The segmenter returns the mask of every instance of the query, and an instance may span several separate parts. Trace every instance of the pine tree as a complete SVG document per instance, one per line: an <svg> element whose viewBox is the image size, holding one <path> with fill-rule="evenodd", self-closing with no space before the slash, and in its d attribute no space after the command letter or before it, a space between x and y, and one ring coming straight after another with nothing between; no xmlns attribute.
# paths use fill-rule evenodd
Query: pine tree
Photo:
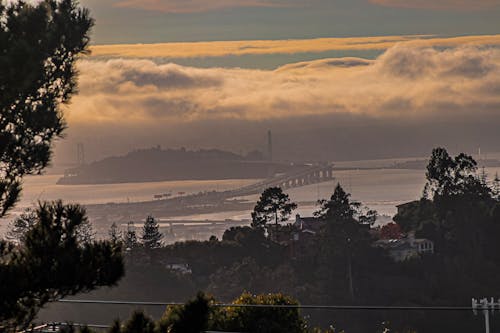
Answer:
<svg viewBox="0 0 500 333"><path fill-rule="evenodd" d="M78 232L78 239L79 243L84 244L89 244L95 240L95 236L96 234L91 223L90 222L86 217L78 227L77 226Z"/></svg>
<svg viewBox="0 0 500 333"><path fill-rule="evenodd" d="M487 186L488 184L488 179L487 181L488 176L486 172L484 165L481 169L481 174L480 172L479 179L480 181L483 186Z"/></svg>
<svg viewBox="0 0 500 333"><path fill-rule="evenodd" d="M500 179L498 173L496 173L493 181L492 188L493 195L496 199L500 199Z"/></svg>
<svg viewBox="0 0 500 333"><path fill-rule="evenodd" d="M0 217L4 217L16 204L20 196L22 180L25 175L41 173L51 160L54 141L63 135L66 124L63 118L62 105L67 104L76 90L77 71L74 65L80 54L86 53L93 21L87 9L81 8L76 0L45 0L41 1L0 1ZM65 205L60 201L50 203L40 203L36 210L34 223L26 228L17 246L8 241L0 240L0 331L18 331L28 326L47 303L71 295L115 284L124 273L123 260L120 249L109 242L80 243L79 228L86 220L85 210L77 205Z"/></svg>
<svg viewBox="0 0 500 333"><path fill-rule="evenodd" d="M138 246L138 242L134 224L131 220L127 225L127 229L124 236L124 243L125 249L130 250L135 248Z"/></svg>
<svg viewBox="0 0 500 333"><path fill-rule="evenodd" d="M115 222L113 222L108 231L109 238L112 243L114 244L121 243L122 240L120 232L118 229L118 227Z"/></svg>
<svg viewBox="0 0 500 333"><path fill-rule="evenodd" d="M35 210L31 208L27 208L9 225L9 230L7 233L7 239L16 241L17 242L23 242L25 235L29 229L33 227L37 221L37 215Z"/></svg>
<svg viewBox="0 0 500 333"><path fill-rule="evenodd" d="M159 230L159 225L156 221L153 216L149 215L146 219L143 227L142 236L142 240L143 246L147 249L151 249L161 247L162 243L161 240L163 237Z"/></svg>
<svg viewBox="0 0 500 333"><path fill-rule="evenodd" d="M352 202L350 199L350 194L345 192L340 183L338 183L330 199L331 200L322 200L318 201L320 207L318 211L314 212L315 217L326 219L330 219L342 221L348 220L346 221L352 220L360 208L360 204L357 202Z"/></svg>
<svg viewBox="0 0 500 333"><path fill-rule="evenodd" d="M278 223L287 221L292 211L297 208L297 204L291 201L288 195L279 187L271 187L264 190L255 206L251 215L252 217L252 227L256 229L266 227L267 224L274 222L275 228L280 224Z"/></svg>

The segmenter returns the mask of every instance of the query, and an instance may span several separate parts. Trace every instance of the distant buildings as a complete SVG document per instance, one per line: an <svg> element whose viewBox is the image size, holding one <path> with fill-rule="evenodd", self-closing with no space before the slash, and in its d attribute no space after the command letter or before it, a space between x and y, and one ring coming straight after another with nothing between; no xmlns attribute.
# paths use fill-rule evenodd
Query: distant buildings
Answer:
<svg viewBox="0 0 500 333"><path fill-rule="evenodd" d="M416 239L412 233L405 238L397 239L382 239L375 242L374 245L376 247L382 248L387 250L392 259L399 262L414 258L418 258L422 255L434 253L434 246L433 242L427 239Z"/></svg>
<svg viewBox="0 0 500 333"><path fill-rule="evenodd" d="M188 263L180 259L176 261L170 261L165 264L165 268L171 271L172 272L182 275L188 275L192 274L192 271Z"/></svg>

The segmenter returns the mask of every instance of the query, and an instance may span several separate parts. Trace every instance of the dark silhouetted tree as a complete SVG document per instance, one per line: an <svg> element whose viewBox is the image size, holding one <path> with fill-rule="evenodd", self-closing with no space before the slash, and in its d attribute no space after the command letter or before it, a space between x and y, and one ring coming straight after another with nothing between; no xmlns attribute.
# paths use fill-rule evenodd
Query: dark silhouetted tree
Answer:
<svg viewBox="0 0 500 333"><path fill-rule="evenodd" d="M162 246L162 242L161 241L163 237L159 230L159 225L156 221L153 216L148 216L145 221L142 231L142 238L141 236L143 246L147 249L151 249L158 248Z"/></svg>
<svg viewBox="0 0 500 333"><path fill-rule="evenodd" d="M22 326L29 323L35 316L39 309L49 302L54 301L66 296L92 290L97 287L114 285L124 272L121 250L108 242L100 242L82 243L79 239L78 228L85 219L85 210L77 205L64 205L59 201L51 204L41 203L37 211L37 222L28 230L19 246L7 248L4 242L0 265L0 275L3 282L0 286L0 293L2 297L0 301L0 322L6 325Z"/></svg>
<svg viewBox="0 0 500 333"><path fill-rule="evenodd" d="M37 215L35 210L31 208L27 208L16 218L14 220L11 224L9 229L10 229L7 233L7 238L10 240L14 240L18 242L23 240L25 235L29 229L33 227L37 221Z"/></svg>
<svg viewBox="0 0 500 333"><path fill-rule="evenodd" d="M76 72L74 64L80 54L86 52L89 39L89 31L93 24L87 10L79 7L76 0L46 0L33 2L18 1L0 2L0 217L4 216L16 203L20 195L22 176L41 173L50 161L53 141L62 135L65 125L61 110L61 104L68 103L72 94L76 91ZM51 204L41 203L36 212L36 221L24 234L19 245L0 240L0 327L4 330L27 326L46 303L65 296L92 290L96 287L114 285L123 274L123 263L120 248L106 242L80 242L78 228L86 222L85 212L81 207L73 205L66 206L59 202Z"/></svg>
<svg viewBox="0 0 500 333"><path fill-rule="evenodd" d="M277 332L300 333L307 331L305 323L297 308L248 307L218 308L214 306L215 300L199 292L196 298L181 306L172 306L168 308L160 323L161 332L184 333L197 333L209 330L215 331L234 332L265 333ZM248 293L244 293L233 302L234 304L247 305L298 305L297 301L290 297L280 294L267 294L254 296Z"/></svg>
<svg viewBox="0 0 500 333"><path fill-rule="evenodd" d="M155 324L153 320L149 317L145 315L143 311L135 311L130 319L124 326L121 331L123 333L155 333Z"/></svg>
<svg viewBox="0 0 500 333"><path fill-rule="evenodd" d="M117 244L122 242L121 232L119 231L118 227L115 222L113 222L108 231L109 240L114 244Z"/></svg>
<svg viewBox="0 0 500 333"><path fill-rule="evenodd" d="M136 232L134 223L131 221L127 224L127 229L124 233L123 240L125 249L130 250L136 248L138 245L138 240Z"/></svg>
<svg viewBox="0 0 500 333"><path fill-rule="evenodd" d="M89 221L86 217L77 228L78 232L78 239L80 243L90 243L94 241L95 237L96 234L90 221Z"/></svg>
<svg viewBox="0 0 500 333"><path fill-rule="evenodd" d="M500 179L498 173L496 173L494 179L493 178L492 188L492 192L494 197L498 200L500 199Z"/></svg>
<svg viewBox="0 0 500 333"><path fill-rule="evenodd" d="M162 327L162 331L174 333L198 333L213 328L212 317L215 312L211 305L214 303L213 299L200 292L194 299L181 306L169 306L162 319L160 322L160 327Z"/></svg>
<svg viewBox="0 0 500 333"><path fill-rule="evenodd" d="M427 168L426 176L427 178L427 186L432 195L432 200L437 200L450 198L454 196L460 196L466 194L467 196L488 197L490 194L490 190L487 185L485 180L483 181L477 174L477 163L471 156L461 153L453 158L448 153L446 149L442 148L435 148L432 152Z"/></svg>
<svg viewBox="0 0 500 333"><path fill-rule="evenodd" d="M237 226L239 227L232 227L226 230L225 231L222 237L222 241L230 241L238 243L248 247L255 247L261 244L266 241L266 236L265 238L264 230L260 228L255 229L247 226L241 226L243 227Z"/></svg>
<svg viewBox="0 0 500 333"><path fill-rule="evenodd" d="M38 219L36 210L31 208L27 208L24 212L19 215L12 223L10 226L11 227L7 234L7 238L13 240L19 241L23 239L25 234L37 223ZM95 232L92 225L88 220L89 219L84 219L81 224L77 226L78 233L78 239L80 243L90 243L94 240L95 236Z"/></svg>
<svg viewBox="0 0 500 333"><path fill-rule="evenodd" d="M274 222L276 226L281 222L287 221L292 211L297 208L296 204L290 201L288 194L284 193L280 187L272 187L265 190L261 195L252 213L252 228L261 228L272 222Z"/></svg>
<svg viewBox="0 0 500 333"><path fill-rule="evenodd" d="M351 300L354 300L355 288L354 290L353 263L353 257L362 257L370 247L371 242L371 238L368 232L369 226L375 222L377 215L375 211L370 210L365 214L362 213L361 204L350 200L350 194L346 193L340 184L337 184L333 194L329 200L321 200L319 209L315 214L316 218L326 220L325 227L322 231L320 246L322 249L321 257L324 273L321 279L327 284L333 280L335 274L345 274L348 283L347 288L349 292ZM332 268L332 262L342 262L347 258L347 262ZM360 262L365 259L359 259Z"/></svg>
<svg viewBox="0 0 500 333"><path fill-rule="evenodd" d="M344 220L348 220L353 219L360 205L359 203L350 201L350 194L346 193L340 184L338 183L329 201L324 199L319 201L320 206L319 210L314 213L316 217L325 219Z"/></svg>
<svg viewBox="0 0 500 333"><path fill-rule="evenodd" d="M298 333L307 332L305 322L301 316L298 308L275 308L253 307L238 307L227 310L223 330L228 331L263 333L279 332ZM296 300L288 296L281 294L266 294L254 296L249 293L244 293L232 303L234 304L249 305L299 305Z"/></svg>
<svg viewBox="0 0 500 333"><path fill-rule="evenodd" d="M4 215L17 201L21 188L21 179L24 175L40 173L50 161L52 143L54 139L61 136L65 126L59 104L68 102L76 87L76 72L73 66L79 54L86 52L89 39L88 33L93 24L87 10L79 8L74 0L45 0L32 5L23 1L6 4L3 0L0 5L0 177L0 216Z"/></svg>

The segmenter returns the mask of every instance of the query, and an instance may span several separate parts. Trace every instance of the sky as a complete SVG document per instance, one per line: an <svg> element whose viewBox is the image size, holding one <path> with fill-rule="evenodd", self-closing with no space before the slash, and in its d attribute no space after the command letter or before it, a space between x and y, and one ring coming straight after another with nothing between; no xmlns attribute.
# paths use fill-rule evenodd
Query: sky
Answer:
<svg viewBox="0 0 500 333"><path fill-rule="evenodd" d="M92 36L92 54L78 60L79 93L65 111L69 126L67 137L56 145L55 164L75 161L77 142L84 142L88 161L149 146L227 149L241 154L256 149L264 150L267 130L272 130L275 141L275 154L279 159L302 160L348 160L428 155L433 146L442 145L453 151L500 151L500 0L179 0L82 0L96 20Z"/></svg>

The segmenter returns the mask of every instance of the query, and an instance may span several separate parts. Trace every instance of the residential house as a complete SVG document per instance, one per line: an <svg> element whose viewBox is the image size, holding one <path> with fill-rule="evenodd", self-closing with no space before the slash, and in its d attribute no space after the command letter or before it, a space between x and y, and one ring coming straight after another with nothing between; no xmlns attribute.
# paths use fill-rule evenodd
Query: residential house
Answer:
<svg viewBox="0 0 500 333"><path fill-rule="evenodd" d="M423 255L428 254L434 254L434 246L433 242L427 239L416 239L412 233L405 238L397 239L382 239L375 242L373 246L386 249L393 260L399 262L407 260L413 258L417 258Z"/></svg>

